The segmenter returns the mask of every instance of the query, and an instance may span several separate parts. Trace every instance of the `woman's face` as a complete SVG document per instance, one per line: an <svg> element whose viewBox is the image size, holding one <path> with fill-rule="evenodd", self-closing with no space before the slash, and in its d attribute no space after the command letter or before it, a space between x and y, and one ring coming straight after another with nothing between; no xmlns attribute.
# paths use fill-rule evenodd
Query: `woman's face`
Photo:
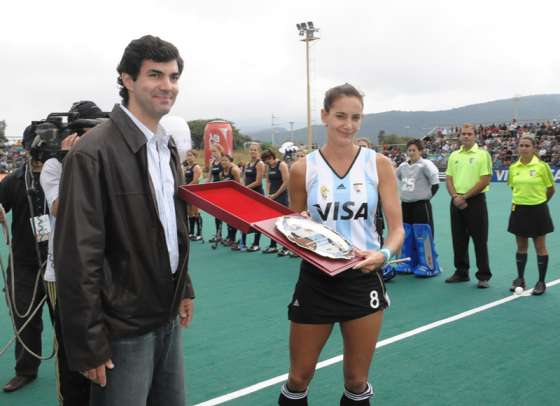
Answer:
<svg viewBox="0 0 560 406"><path fill-rule="evenodd" d="M420 157L420 151L416 145L412 144L407 149L407 154L410 160L414 162L418 160Z"/></svg>
<svg viewBox="0 0 560 406"><path fill-rule="evenodd" d="M223 168L228 169L231 165L231 163L227 157L223 156L222 158L221 156L220 162Z"/></svg>
<svg viewBox="0 0 560 406"><path fill-rule="evenodd" d="M215 147L213 146L211 149L211 155L212 159L219 159L221 155L219 150Z"/></svg>
<svg viewBox="0 0 560 406"><path fill-rule="evenodd" d="M259 149L257 145L255 144L251 144L249 148L249 153L251 158L253 159L257 159L259 156Z"/></svg>
<svg viewBox="0 0 560 406"><path fill-rule="evenodd" d="M304 151L297 151L295 156L297 161L298 160L305 158L306 155Z"/></svg>
<svg viewBox="0 0 560 406"><path fill-rule="evenodd" d="M522 138L519 142L518 145L518 152L520 157L527 158L532 157L535 153L535 148L533 144L530 140Z"/></svg>
<svg viewBox="0 0 560 406"><path fill-rule="evenodd" d="M353 139L355 135L361 127L363 112L363 107L361 102L357 97L349 96L343 96L336 99L331 106L329 112L322 110L321 114L323 123L327 126L328 139L338 144L341 143L345 144L349 143L353 143Z"/></svg>
<svg viewBox="0 0 560 406"><path fill-rule="evenodd" d="M195 160L195 156L191 153L193 152L188 152L187 151L186 160L190 166L191 165L193 164Z"/></svg>

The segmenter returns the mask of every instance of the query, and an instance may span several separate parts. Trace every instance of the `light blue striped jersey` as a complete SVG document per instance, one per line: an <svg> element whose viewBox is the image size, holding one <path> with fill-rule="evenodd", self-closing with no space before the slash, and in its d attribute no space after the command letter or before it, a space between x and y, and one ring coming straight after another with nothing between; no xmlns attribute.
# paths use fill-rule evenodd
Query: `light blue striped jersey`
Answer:
<svg viewBox="0 0 560 406"><path fill-rule="evenodd" d="M375 226L375 216L378 200L378 178L376 162L376 151L362 147L358 153L348 172L342 178L337 175L324 158L318 149L306 156L306 177L307 207L313 220L326 225L343 236L356 247L365 250L379 250L379 239Z"/></svg>

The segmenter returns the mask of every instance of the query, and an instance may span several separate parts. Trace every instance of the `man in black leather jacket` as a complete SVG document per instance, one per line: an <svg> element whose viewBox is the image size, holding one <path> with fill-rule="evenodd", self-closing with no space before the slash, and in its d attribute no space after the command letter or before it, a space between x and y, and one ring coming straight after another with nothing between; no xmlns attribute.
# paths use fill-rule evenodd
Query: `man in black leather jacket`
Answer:
<svg viewBox="0 0 560 406"><path fill-rule="evenodd" d="M187 271L189 243L184 202L178 197L178 186L183 183L181 166L175 145L159 124L160 118L169 112L176 98L183 62L177 50L172 44L152 36L145 36L128 44L117 70L123 104L115 106L108 121L92 129L65 158L62 177L54 248L55 268L64 339L70 368L81 372L92 381L91 405L185 405L182 345L179 324L185 327L192 319L194 291Z"/></svg>

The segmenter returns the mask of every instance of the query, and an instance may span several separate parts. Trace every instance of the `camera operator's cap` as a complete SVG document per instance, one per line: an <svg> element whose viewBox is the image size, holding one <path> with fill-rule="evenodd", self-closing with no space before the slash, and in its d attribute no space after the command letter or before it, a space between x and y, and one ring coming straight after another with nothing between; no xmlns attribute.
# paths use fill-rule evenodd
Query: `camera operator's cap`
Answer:
<svg viewBox="0 0 560 406"><path fill-rule="evenodd" d="M94 102L90 101L78 101L73 104L69 112L78 114L77 118L90 119L100 118L107 117L107 114L102 111Z"/></svg>
<svg viewBox="0 0 560 406"><path fill-rule="evenodd" d="M30 150L34 140L36 133L36 126L32 124L25 128L22 139L22 144L25 150L29 151Z"/></svg>

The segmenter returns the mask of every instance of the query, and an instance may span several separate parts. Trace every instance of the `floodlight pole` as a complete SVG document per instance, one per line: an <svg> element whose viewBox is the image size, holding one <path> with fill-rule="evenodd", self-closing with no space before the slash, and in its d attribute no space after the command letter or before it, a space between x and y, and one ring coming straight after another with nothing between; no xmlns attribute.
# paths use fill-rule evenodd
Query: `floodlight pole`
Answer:
<svg viewBox="0 0 560 406"><path fill-rule="evenodd" d="M307 92L307 146L308 150L311 150L313 142L313 134L311 120L311 104L310 81L310 77L309 54L309 45L310 41L306 39L306 70ZM307 37L309 37L309 31L307 31Z"/></svg>
<svg viewBox="0 0 560 406"><path fill-rule="evenodd" d="M320 39L314 35L320 30L313 26L313 22L308 22L307 24L305 23L298 24L299 35L303 38L300 40L306 42L306 65L307 97L307 148L311 150L313 143L313 136L311 120L311 102L310 81L309 50L311 41Z"/></svg>

